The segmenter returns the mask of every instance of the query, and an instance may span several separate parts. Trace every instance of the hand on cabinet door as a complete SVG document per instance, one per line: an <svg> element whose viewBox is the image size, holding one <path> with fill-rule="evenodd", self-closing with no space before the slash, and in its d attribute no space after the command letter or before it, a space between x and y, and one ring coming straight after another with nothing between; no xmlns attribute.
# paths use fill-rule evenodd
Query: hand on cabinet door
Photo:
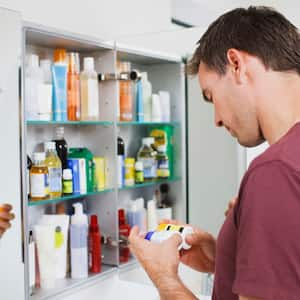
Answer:
<svg viewBox="0 0 300 300"><path fill-rule="evenodd" d="M238 198L237 196L235 197L233 197L230 201L226 210L224 214L225 214L226 218L228 216L229 212L233 209L237 202Z"/></svg>
<svg viewBox="0 0 300 300"><path fill-rule="evenodd" d="M12 221L15 217L15 216L12 212L11 214L12 206L9 204L0 204L0 238L2 238L3 234L11 227L11 223L9 222Z"/></svg>

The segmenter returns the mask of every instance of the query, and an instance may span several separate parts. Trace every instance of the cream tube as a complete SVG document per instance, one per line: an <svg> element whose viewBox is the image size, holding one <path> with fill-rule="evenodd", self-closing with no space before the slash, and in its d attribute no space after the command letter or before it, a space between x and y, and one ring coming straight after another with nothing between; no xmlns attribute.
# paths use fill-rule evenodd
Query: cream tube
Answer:
<svg viewBox="0 0 300 300"><path fill-rule="evenodd" d="M35 225L34 230L38 253L40 274L41 284L41 288L46 289L50 289L55 287L56 273L56 260L57 262L55 251L55 226L49 225Z"/></svg>

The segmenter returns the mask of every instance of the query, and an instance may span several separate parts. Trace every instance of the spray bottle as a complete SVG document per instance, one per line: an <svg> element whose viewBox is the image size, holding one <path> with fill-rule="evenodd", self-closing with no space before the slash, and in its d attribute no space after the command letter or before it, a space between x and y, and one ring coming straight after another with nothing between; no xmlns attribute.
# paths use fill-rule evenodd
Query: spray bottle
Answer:
<svg viewBox="0 0 300 300"><path fill-rule="evenodd" d="M75 210L74 214L71 218L70 238L71 246L71 277L74 279L80 279L88 277L88 220L87 216L83 212L83 208L81 203L74 203L73 206Z"/></svg>

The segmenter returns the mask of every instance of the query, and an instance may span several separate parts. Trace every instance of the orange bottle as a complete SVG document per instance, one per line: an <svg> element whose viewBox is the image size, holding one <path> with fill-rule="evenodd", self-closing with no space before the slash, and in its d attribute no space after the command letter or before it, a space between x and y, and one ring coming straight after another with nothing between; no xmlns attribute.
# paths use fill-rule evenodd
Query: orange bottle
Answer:
<svg viewBox="0 0 300 300"><path fill-rule="evenodd" d="M67 93L67 110L68 120L71 121L79 121L80 119L80 92L79 87L80 89L79 72L79 54L77 53L72 52L68 54L68 71L67 84L68 88Z"/></svg>
<svg viewBox="0 0 300 300"><path fill-rule="evenodd" d="M120 118L119 116L120 121L132 121L133 119L133 105L132 82L130 81L124 80L120 80L119 82L120 96ZM119 62L118 65L118 71L121 73L125 73L130 72L131 68L131 66L130 62Z"/></svg>

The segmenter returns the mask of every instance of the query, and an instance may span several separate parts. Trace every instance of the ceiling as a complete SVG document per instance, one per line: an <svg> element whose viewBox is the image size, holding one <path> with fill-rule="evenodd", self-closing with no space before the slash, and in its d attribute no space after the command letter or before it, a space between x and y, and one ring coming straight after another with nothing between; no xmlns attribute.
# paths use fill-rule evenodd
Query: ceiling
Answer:
<svg viewBox="0 0 300 300"><path fill-rule="evenodd" d="M229 10L239 7L247 7L251 5L259 5L270 6L275 8L284 14L296 25L300 25L300 10L298 13L295 9L298 5L298 0L267 0L263 1L259 0L228 0L224 1L220 0L171 0L171 10L172 18L182 22L188 24L195 26L202 27L206 28L210 23L220 15Z"/></svg>

